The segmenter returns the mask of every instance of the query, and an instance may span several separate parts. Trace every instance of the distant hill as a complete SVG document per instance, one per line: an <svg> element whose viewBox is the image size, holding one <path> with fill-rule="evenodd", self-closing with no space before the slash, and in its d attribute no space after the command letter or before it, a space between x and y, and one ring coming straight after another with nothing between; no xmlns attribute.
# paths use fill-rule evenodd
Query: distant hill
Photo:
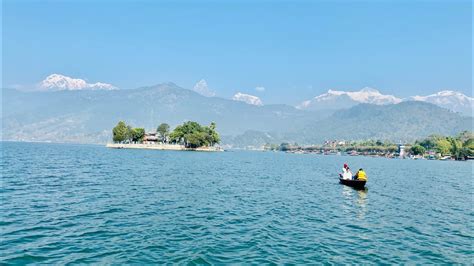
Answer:
<svg viewBox="0 0 474 266"><path fill-rule="evenodd" d="M413 101L384 105L360 104L347 109L335 111L324 109L316 111L305 111L286 105L270 105L258 106L216 97L205 97L193 91L181 88L173 83L167 83L154 86L128 90L91 90L36 92L21 92L16 90L4 89L2 96L2 138L6 140L93 143L104 143L111 140L111 130L120 119L136 127L144 127L149 131L154 131L158 125L164 121L173 127L187 120L192 120L204 124L215 122L225 144L237 147L259 146L265 143L296 142L300 144L320 143L328 139L356 140L361 139L377 139L399 141L409 141L432 134L455 134L463 130L472 130L472 117L466 117L428 103Z"/></svg>
<svg viewBox="0 0 474 266"><path fill-rule="evenodd" d="M248 131L231 139L223 139L238 147L258 146L267 143L278 144L284 142L303 144L320 144L327 140L388 140L401 143L410 142L426 137L432 134L453 135L465 130L473 131L473 118L463 116L431 104L423 102L410 101L389 105L360 104L349 109L340 110L328 117L309 124L305 127L286 134L279 134L275 132L268 132Z"/></svg>
<svg viewBox="0 0 474 266"><path fill-rule="evenodd" d="M185 121L190 120L205 124L216 122L220 133L224 135L237 135L248 130L269 131L288 131L289 127L302 127L311 121L315 121L323 117L317 114L299 110L293 107L286 105L255 106L242 102L213 97L205 97L193 91L181 88L173 83L167 83L154 86L128 90L92 90L41 92L22 92L7 89L3 91L4 104L2 118L4 139L15 140L58 141L64 142L103 143L111 139L111 130L120 119L134 126L144 127L148 130L155 130L159 123L168 122L172 127Z"/></svg>
<svg viewBox="0 0 474 266"><path fill-rule="evenodd" d="M412 141L433 134L453 135L465 130L473 130L473 118L461 116L458 114L428 103L412 101L389 105L381 105L361 104L346 110L342 110L335 112L332 116L312 124L299 133L302 137L301 141L307 143L319 143L327 139L359 140L372 139L399 141Z"/></svg>

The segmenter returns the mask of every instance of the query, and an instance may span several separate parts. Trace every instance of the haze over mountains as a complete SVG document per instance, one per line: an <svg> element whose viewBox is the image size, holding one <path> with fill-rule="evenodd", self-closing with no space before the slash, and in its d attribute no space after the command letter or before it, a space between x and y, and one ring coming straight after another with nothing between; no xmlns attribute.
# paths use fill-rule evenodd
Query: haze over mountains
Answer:
<svg viewBox="0 0 474 266"><path fill-rule="evenodd" d="M334 110L345 109L361 103L365 103L379 105L397 104L403 101L418 101L431 103L455 112L461 113L465 115L472 116L474 108L474 98L465 95L459 92L451 91L447 90L426 96L414 96L403 99L392 95L384 95L375 89L366 87L358 91L344 91L328 90L328 92L315 97L312 99L304 101L296 107L299 109L306 110L319 110L330 109Z"/></svg>
<svg viewBox="0 0 474 266"><path fill-rule="evenodd" d="M136 127L144 127L148 130L155 130L159 123L165 122L173 126L189 120L197 121L204 124L209 124L212 120L217 123L219 132L224 135L236 135L251 129L265 131L278 131L284 125L290 124L297 127L301 127L317 116L311 116L290 106L282 105L254 106L243 102L213 97L205 97L193 91L181 88L171 82L154 86L125 90L90 90L68 91L34 92L24 92L8 89L3 90L3 100L4 105L2 117L4 139L13 140L60 141L103 143L111 139L111 129L121 119Z"/></svg>
<svg viewBox="0 0 474 266"><path fill-rule="evenodd" d="M2 100L2 138L7 140L93 143L104 143L111 140L111 129L121 119L136 127L145 127L147 131L154 131L159 123L166 122L173 127L187 120L192 120L205 124L216 122L224 143L236 147L259 146L265 143L296 142L303 144L316 144L328 139L360 140L365 139L379 139L403 142L425 137L430 134L456 134L463 130L472 130L473 118L448 110L449 109L467 114L468 109L472 110L472 98L453 92L442 92L424 97L418 96L408 99L401 99L391 95L384 95L374 89L366 88L358 92L330 91L303 103L296 108L288 105L263 105L260 99L248 94L238 93L232 99L214 98L205 81L199 81L193 90L184 89L173 83L167 83L135 89L121 90L112 85L104 83L89 83L83 80L50 76L40 84L40 90L26 92L10 89L3 89Z"/></svg>
<svg viewBox="0 0 474 266"><path fill-rule="evenodd" d="M441 91L427 96L421 96L417 95L406 98L399 98L393 95L386 95L374 88L366 87L358 91L350 91L328 90L328 92L305 101L296 106L297 109L313 111L320 110L333 110L346 109L361 103L365 103L378 105L395 104L405 101L419 101L431 103L447 109L467 115L472 116L474 109L474 98L467 96L460 92L448 90ZM116 90L119 89L111 84L101 82L89 83L85 80L77 78L73 78L59 74L51 74L38 84L39 90L44 91L75 90ZM252 105L263 106L263 101L257 96L240 92L236 92L231 100L241 101ZM203 96L210 97L216 96L216 92L209 88L206 80L202 79L194 85L193 90ZM258 86L255 91L265 91L264 87Z"/></svg>
<svg viewBox="0 0 474 266"><path fill-rule="evenodd" d="M352 106L356 105L360 103L366 103L379 105L388 104L396 104L401 102L402 100L392 95L385 95L381 94L378 90L366 87L359 91L354 92L350 92L333 90L328 90L328 92L315 97L312 99L302 102L297 108L305 110L335 109L339 109L348 108Z"/></svg>
<svg viewBox="0 0 474 266"><path fill-rule="evenodd" d="M446 108L455 112L459 112L468 115L472 116L473 114L474 98L465 95L459 92L444 90L446 91L441 91L437 93L426 96L413 96L409 98L409 100L422 101L430 103Z"/></svg>

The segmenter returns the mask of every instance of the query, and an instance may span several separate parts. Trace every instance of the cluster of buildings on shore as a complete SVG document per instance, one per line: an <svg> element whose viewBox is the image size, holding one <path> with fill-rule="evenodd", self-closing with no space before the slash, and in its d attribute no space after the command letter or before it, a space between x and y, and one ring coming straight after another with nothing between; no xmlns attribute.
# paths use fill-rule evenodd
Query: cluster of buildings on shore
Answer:
<svg viewBox="0 0 474 266"><path fill-rule="evenodd" d="M301 154L308 154L331 155L337 155L360 156L379 157L399 159L413 159L444 160L455 160L448 156L442 156L438 153L432 151L428 152L428 156L414 155L409 153L404 145L399 145L398 150L394 152L390 151L375 151L377 150L369 151L358 151L354 150L348 151L344 151L336 149L324 148L307 148L292 149L285 151L286 153Z"/></svg>
<svg viewBox="0 0 474 266"><path fill-rule="evenodd" d="M325 140L323 146L325 147L329 147L336 148L338 146L344 146L348 143L344 140Z"/></svg>
<svg viewBox="0 0 474 266"><path fill-rule="evenodd" d="M410 158L410 154L404 150L406 149L402 144L397 151L382 151L374 149L375 150L366 150L362 151L352 150L347 150L335 149L328 147L302 147L295 149L291 149L284 151L288 153L301 154L309 154L332 155L337 155L360 156L382 157L389 158Z"/></svg>
<svg viewBox="0 0 474 266"><path fill-rule="evenodd" d="M412 154L410 145L401 144L369 145L359 145L343 140L326 140L323 145L304 146L300 146L296 144L291 144L285 143L278 146L272 145L271 146L267 145L263 146L263 150L267 150L282 151L287 153L302 154L338 155L359 156L381 157L388 158L411 159L445 160L452 160L451 156L443 156L435 151L429 151L423 155L416 155Z"/></svg>

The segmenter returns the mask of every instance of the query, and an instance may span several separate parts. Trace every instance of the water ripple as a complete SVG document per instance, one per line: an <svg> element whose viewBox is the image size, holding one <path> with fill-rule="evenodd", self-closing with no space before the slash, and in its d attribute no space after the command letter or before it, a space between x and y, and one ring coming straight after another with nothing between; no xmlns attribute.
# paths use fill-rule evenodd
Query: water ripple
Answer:
<svg viewBox="0 0 474 266"><path fill-rule="evenodd" d="M472 180L465 176L472 176L472 163L427 161L393 160L377 158L302 155L252 152L202 153L129 150L111 150L96 146L13 143L2 143L2 182L0 188L1 264L154 264L175 263L195 265L216 264L314 264L322 262L337 264L404 264L453 263L470 264L473 260L474 221ZM368 190L359 191L338 184L335 174L346 161L350 166L367 168L369 176Z"/></svg>

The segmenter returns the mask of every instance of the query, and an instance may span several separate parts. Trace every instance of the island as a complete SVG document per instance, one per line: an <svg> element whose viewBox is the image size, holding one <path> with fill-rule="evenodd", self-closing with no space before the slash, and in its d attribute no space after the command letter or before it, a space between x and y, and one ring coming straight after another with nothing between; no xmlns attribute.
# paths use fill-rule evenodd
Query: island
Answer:
<svg viewBox="0 0 474 266"><path fill-rule="evenodd" d="M108 143L105 147L119 149L142 149L165 150L194 151L219 152L224 150L218 145L220 142L220 137L216 130L216 125L213 121L209 126L203 126L198 123L193 121L189 121L177 126L174 130L170 132L170 127L167 123L163 123L158 126L155 132L146 132L144 128L135 128L127 124L123 121L119 121L112 131L113 135L113 143Z"/></svg>

